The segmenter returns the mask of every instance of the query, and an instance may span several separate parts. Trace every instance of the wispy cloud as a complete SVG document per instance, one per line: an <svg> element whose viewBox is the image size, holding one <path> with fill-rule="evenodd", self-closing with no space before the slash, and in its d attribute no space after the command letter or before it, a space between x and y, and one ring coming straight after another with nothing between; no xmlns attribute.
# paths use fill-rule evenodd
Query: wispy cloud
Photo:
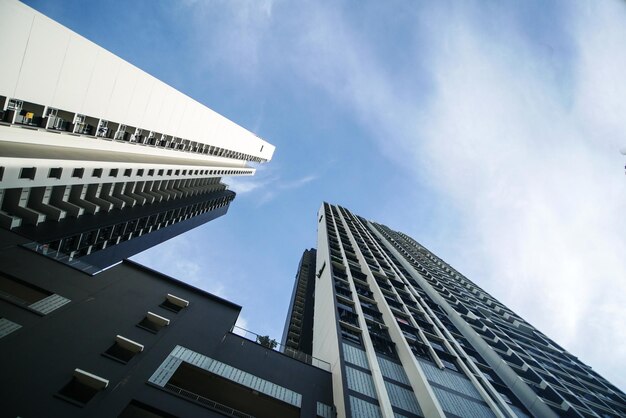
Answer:
<svg viewBox="0 0 626 418"><path fill-rule="evenodd" d="M262 58L263 43L267 42L266 35L271 27L275 0L187 0L179 5L179 13L188 23L191 18L191 28L197 32L195 38L198 42L194 46L199 57L198 63L210 66L227 66L244 80L253 81L257 78Z"/></svg>
<svg viewBox="0 0 626 418"><path fill-rule="evenodd" d="M207 250L206 246L200 250L188 235L181 235L165 242L156 247L143 252L133 257L134 261L147 265L156 270L172 276L187 283L194 285L220 297L227 298L227 288L223 282L215 277L220 277L216 272L208 270L206 263L202 264L198 261L201 254L196 254Z"/></svg>
<svg viewBox="0 0 626 418"><path fill-rule="evenodd" d="M412 190L415 184L428 184L441 200L437 204L452 208L457 218L423 220L437 225L438 236L428 237L443 257L621 387L626 387L626 332L622 319L626 314L626 244L622 236L626 228L623 158L619 153L626 130L626 86L622 74L626 64L626 5L617 1L571 3L528 2L485 5L481 2L439 3L421 8L385 8L386 19L410 21L411 29L398 38L402 46L379 42L338 3L307 2L281 13L282 20L275 18L284 3L268 3L270 8L238 2L224 21L218 23L205 57L209 65L225 65L246 80L258 80L265 66L280 68L331 97L377 139L381 152L405 169L406 183L393 185L398 190ZM282 179L276 171L258 175L252 180L229 180L240 194L259 196L260 205L284 191L306 186L316 179L312 174L296 180ZM387 60L385 54L395 48L401 50L402 63ZM197 27L206 32L206 14L198 14ZM408 219L397 219L396 227L407 230ZM376 13L370 14L370 23L380 22ZM273 31L280 31L281 38L272 37ZM421 205L420 199L405 204Z"/></svg>
<svg viewBox="0 0 626 418"><path fill-rule="evenodd" d="M267 168L264 166L257 169L257 175L253 177L227 177L222 181L230 186L228 187L240 195L252 194L256 192L259 193L255 197L260 205L267 203L283 192L290 190L295 190L303 187L319 177L316 175L308 175L292 180L284 180L275 168Z"/></svg>
<svg viewBox="0 0 626 418"><path fill-rule="evenodd" d="M390 74L372 48L337 10L320 8L309 14L309 24L300 40L306 47L293 64L302 77L319 86L352 111L379 139L385 153L413 171L414 179L430 184L458 212L460 229L446 230L446 219L429 220L440 224L446 240L435 243L448 253L443 255L559 342L593 364L618 385L626 386L626 332L623 325L626 303L625 217L626 199L619 146L626 128L626 85L621 74L626 65L626 11L623 3L603 2L579 7L572 3L555 30L556 44L546 44L525 31L514 11L494 8L480 15L462 7L449 14L440 8L423 15L422 35L429 42L407 51L418 70L428 59L428 64L421 77L429 79L430 90L410 89L411 78L399 79ZM495 28L484 22L500 22ZM398 220L399 228L408 221Z"/></svg>

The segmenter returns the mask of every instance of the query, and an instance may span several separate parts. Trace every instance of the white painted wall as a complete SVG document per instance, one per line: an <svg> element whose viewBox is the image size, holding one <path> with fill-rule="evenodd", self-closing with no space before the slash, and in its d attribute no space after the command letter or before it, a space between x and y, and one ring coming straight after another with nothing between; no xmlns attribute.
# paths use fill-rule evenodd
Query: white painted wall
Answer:
<svg viewBox="0 0 626 418"><path fill-rule="evenodd" d="M150 75L27 6L15 0L0 0L0 95L61 109L148 130L159 132L248 154L267 160L272 158L275 147L252 133Z"/></svg>
<svg viewBox="0 0 626 418"><path fill-rule="evenodd" d="M343 379L340 360L339 343L337 332L337 324L334 301L334 295L331 263L329 258L328 237L326 227L326 217L323 203L318 212L318 219L323 218L318 224L315 288L313 334L313 345L312 352L313 356L328 362L331 366L333 393L333 399L337 412L337 418L346 418L345 411ZM320 277L316 277L323 265L326 265Z"/></svg>

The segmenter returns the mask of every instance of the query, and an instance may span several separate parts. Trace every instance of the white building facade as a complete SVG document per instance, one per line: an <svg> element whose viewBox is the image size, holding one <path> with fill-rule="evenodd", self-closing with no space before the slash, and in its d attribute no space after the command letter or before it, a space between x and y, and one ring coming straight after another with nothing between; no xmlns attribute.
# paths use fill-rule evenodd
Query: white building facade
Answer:
<svg viewBox="0 0 626 418"><path fill-rule="evenodd" d="M255 174L255 168L247 163L264 163L272 158L274 147L254 134L22 3L12 0L0 0L0 190L0 226L35 238L42 231L54 229L49 223L65 222L68 227L87 215L100 218L88 221L99 227L112 222L105 220L105 214L143 207L145 214L152 213L147 207L161 205L178 199L191 198L195 206L175 215L169 222L174 223L196 216L196 212L229 205L235 194L225 195L227 187L219 182L222 176L247 176ZM205 208L199 208L200 196L220 192L220 199L205 198L213 202ZM167 225L161 222L133 232L135 237ZM46 238L60 238L59 232L43 234ZM97 248L92 245L79 250L90 253Z"/></svg>
<svg viewBox="0 0 626 418"><path fill-rule="evenodd" d="M626 417L626 395L475 284L411 238L387 227L364 219L341 207L324 203L318 213L318 237L313 334L313 355L330 363L332 368L334 401L340 418L417 417Z"/></svg>

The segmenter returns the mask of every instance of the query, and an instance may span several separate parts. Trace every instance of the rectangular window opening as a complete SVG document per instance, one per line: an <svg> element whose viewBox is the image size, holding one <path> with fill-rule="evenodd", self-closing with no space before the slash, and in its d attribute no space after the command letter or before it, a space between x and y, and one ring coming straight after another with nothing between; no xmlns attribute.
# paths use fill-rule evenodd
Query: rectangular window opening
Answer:
<svg viewBox="0 0 626 418"><path fill-rule="evenodd" d="M25 167L20 170L20 173L19 178L22 179L27 179L34 180L36 173L36 168L34 167Z"/></svg>
<svg viewBox="0 0 626 418"><path fill-rule="evenodd" d="M48 178L54 178L59 179L61 178L63 169L60 167L56 167L58 168L51 168L49 169Z"/></svg>
<svg viewBox="0 0 626 418"><path fill-rule="evenodd" d="M22 305L29 305L39 301L53 294L53 293L21 280L8 277L0 273L0 296Z"/></svg>
<svg viewBox="0 0 626 418"><path fill-rule="evenodd" d="M176 313L180 312L181 310L189 305L189 302L183 299L173 295L167 294L165 300L161 303L161 307Z"/></svg>
<svg viewBox="0 0 626 418"><path fill-rule="evenodd" d="M83 406L89 402L100 391L104 389L108 386L109 381L100 377L77 368L74 371L72 380L68 383L56 394L63 399L67 400L79 406Z"/></svg>
<svg viewBox="0 0 626 418"><path fill-rule="evenodd" d="M178 418L177 416L163 411L151 406L135 400L132 400L124 409L121 413L118 418Z"/></svg>
<svg viewBox="0 0 626 418"><path fill-rule="evenodd" d="M119 335L117 335L114 344L109 347L103 354L104 355L115 360L123 363L127 363L136 355L143 351L144 346L136 342Z"/></svg>
<svg viewBox="0 0 626 418"><path fill-rule="evenodd" d="M163 317L153 313L149 311L144 318L137 324L137 326L150 332L155 333L159 332L162 328L169 325L170 321L169 319Z"/></svg>

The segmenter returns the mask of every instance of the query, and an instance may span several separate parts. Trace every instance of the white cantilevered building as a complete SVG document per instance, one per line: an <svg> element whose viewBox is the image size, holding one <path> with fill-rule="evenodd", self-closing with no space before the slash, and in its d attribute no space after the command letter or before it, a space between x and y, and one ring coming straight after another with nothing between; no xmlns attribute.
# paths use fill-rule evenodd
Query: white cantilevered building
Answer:
<svg viewBox="0 0 626 418"><path fill-rule="evenodd" d="M274 146L196 101L31 8L14 0L0 0L0 225L26 237L34 248L93 272L225 213L234 195L220 180L222 176L246 176L254 174L255 168L247 163L263 163L273 158Z"/></svg>

